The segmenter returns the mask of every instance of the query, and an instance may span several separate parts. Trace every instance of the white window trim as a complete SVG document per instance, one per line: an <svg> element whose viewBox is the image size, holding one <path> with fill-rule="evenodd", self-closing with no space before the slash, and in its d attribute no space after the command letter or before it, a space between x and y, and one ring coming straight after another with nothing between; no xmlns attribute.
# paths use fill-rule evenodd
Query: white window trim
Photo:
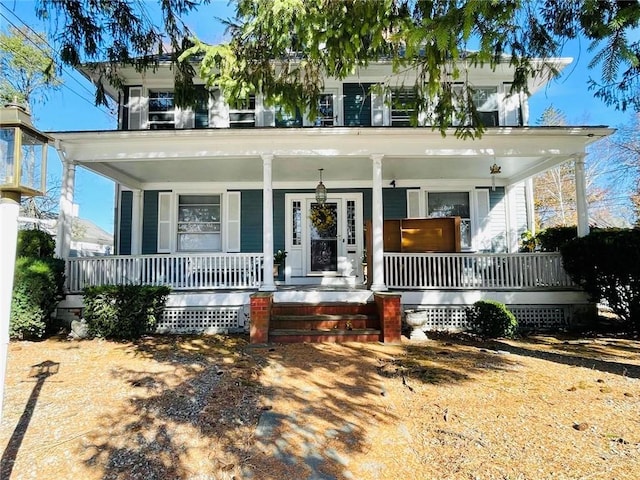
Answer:
<svg viewBox="0 0 640 480"><path fill-rule="evenodd" d="M171 233L171 246L170 251L157 249L158 253L170 253L174 254L181 253L209 253L196 251L178 250L178 219L179 195L202 196L220 195L220 201L221 217L220 221L221 251L213 251L210 253L230 253L227 236L227 229L229 228L228 195L240 192L230 192L226 190L220 190L204 192L199 190L194 191L190 190L179 190L181 191L163 192L159 192L159 194L171 195L171 225L170 229ZM156 236L159 244L159 216L158 218L158 228L156 232ZM241 219L240 224L235 228L239 228L241 233ZM158 201L158 208L160 208L160 201ZM241 246L241 237L239 237L239 242ZM239 207L241 210L241 197ZM241 250L233 250L236 252Z"/></svg>
<svg viewBox="0 0 640 480"><path fill-rule="evenodd" d="M475 194L475 187L467 187L453 186L449 188L445 187L421 187L419 196L420 200L419 210L421 218L431 218L427 216L427 202L426 198L428 193L468 193L469 199L470 219L470 232L471 236L470 241L470 247L462 247L462 252L469 252L474 251L474 240L477 230L477 208Z"/></svg>

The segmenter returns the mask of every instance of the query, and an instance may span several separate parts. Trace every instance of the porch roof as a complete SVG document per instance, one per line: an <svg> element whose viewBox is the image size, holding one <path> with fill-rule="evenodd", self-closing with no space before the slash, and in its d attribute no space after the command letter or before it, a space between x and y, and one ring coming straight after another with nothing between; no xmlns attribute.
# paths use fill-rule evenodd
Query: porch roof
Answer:
<svg viewBox="0 0 640 480"><path fill-rule="evenodd" d="M396 180L398 187L405 180L426 179L489 179L489 166L496 162L501 168L497 183L503 185L515 183L584 153L587 145L615 131L603 126L589 127L505 127L488 129L479 140L462 140L455 137L453 129L445 138L439 132L426 128L318 128L276 129L272 128L65 132L49 132L67 159L132 188L143 188L163 183L224 182L229 183L262 182L262 155L273 155L273 180L275 184L312 185L317 181L317 168L324 168L324 182L370 182L372 178L371 155L383 155L383 180Z"/></svg>

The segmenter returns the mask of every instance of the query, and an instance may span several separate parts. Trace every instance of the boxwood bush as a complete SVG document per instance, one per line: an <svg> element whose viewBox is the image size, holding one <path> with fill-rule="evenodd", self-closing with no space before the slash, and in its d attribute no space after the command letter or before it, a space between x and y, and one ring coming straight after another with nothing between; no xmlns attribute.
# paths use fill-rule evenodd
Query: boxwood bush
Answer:
<svg viewBox="0 0 640 480"><path fill-rule="evenodd" d="M486 338L492 338L505 337L510 338L514 336L518 326L517 320L504 304L497 301L487 300L474 302L474 305L466 310L467 321L472 332Z"/></svg>
<svg viewBox="0 0 640 480"><path fill-rule="evenodd" d="M640 229L608 229L606 230L595 230L585 237L576 238L565 244L561 249L564 267L573 280L587 292L593 301L605 300L609 306L626 324L629 329L640 333Z"/></svg>
<svg viewBox="0 0 640 480"><path fill-rule="evenodd" d="M10 337L16 339L25 339L42 338L51 322L51 316L55 309L58 302L63 297L64 273L64 262L58 259L50 258L20 257L16 261L10 323Z"/></svg>
<svg viewBox="0 0 640 480"><path fill-rule="evenodd" d="M110 339L117 339L134 340L149 332L153 331L164 309L171 288L164 286L132 285L106 286L88 287L84 289L84 315L90 335Z"/></svg>

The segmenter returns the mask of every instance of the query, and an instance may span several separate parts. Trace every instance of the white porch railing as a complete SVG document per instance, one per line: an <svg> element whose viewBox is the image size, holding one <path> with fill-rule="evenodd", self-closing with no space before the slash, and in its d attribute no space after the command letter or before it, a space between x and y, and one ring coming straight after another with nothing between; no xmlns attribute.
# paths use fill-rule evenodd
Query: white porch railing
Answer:
<svg viewBox="0 0 640 480"><path fill-rule="evenodd" d="M175 290L219 289L242 288L258 288L262 282L263 253L220 253L218 254L195 254L120 256L108 256L73 258L66 259L66 286L68 292L80 292L84 287L105 285L132 284L166 285Z"/></svg>
<svg viewBox="0 0 640 480"><path fill-rule="evenodd" d="M504 254L482 253L467 254L463 253L384 253L385 282L387 287L397 289L525 289L560 288L576 288L574 284L563 268L560 253L526 253Z"/></svg>

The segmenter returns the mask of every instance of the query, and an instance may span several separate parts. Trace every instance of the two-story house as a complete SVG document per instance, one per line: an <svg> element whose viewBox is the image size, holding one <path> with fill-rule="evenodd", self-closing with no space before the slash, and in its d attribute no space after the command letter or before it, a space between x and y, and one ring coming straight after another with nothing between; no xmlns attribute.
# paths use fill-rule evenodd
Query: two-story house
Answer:
<svg viewBox="0 0 640 480"><path fill-rule="evenodd" d="M374 292L388 291L399 295L402 308L419 307L433 311L433 327L460 327L464 321L464 307L479 299L496 299L508 304L521 320L537 326L568 321L588 303L563 272L559 254L518 253L520 234L533 227L532 176L569 159L575 162L580 233L588 230L584 180L585 146L613 132L605 127L529 127L528 97L524 93L509 95L512 71L506 62L494 70L478 68L470 72L474 101L486 130L480 139L465 140L431 129L428 112L418 112L419 126L410 126L412 88L415 79L410 73L394 76L390 63L378 62L343 80L326 79L317 119L300 110L293 116L271 105L259 94L228 104L219 90L199 87L200 100L193 110L174 106L173 73L168 64L143 74L123 65L119 72L126 86L106 91L119 105L119 130L91 132L53 132L64 167L64 186L61 202L62 216L72 201L76 164L117 181L115 256L67 260L68 292L78 295L86 285L129 282L167 284L174 288L166 315L168 328L177 331L241 328L249 315L250 295L258 291L273 292L273 302L367 302ZM278 276L273 275L275 251L288 252ZM542 78L531 78L529 88L531 95L545 85ZM82 297L70 295L60 309L77 306ZM392 87L385 96L370 88L382 82ZM68 258L68 245L63 241L58 254ZM411 220L440 218L451 221L416 222ZM569 64L571 59L557 59L559 69ZM59 222L64 240L66 223ZM365 273L361 260L368 259Z"/></svg>

